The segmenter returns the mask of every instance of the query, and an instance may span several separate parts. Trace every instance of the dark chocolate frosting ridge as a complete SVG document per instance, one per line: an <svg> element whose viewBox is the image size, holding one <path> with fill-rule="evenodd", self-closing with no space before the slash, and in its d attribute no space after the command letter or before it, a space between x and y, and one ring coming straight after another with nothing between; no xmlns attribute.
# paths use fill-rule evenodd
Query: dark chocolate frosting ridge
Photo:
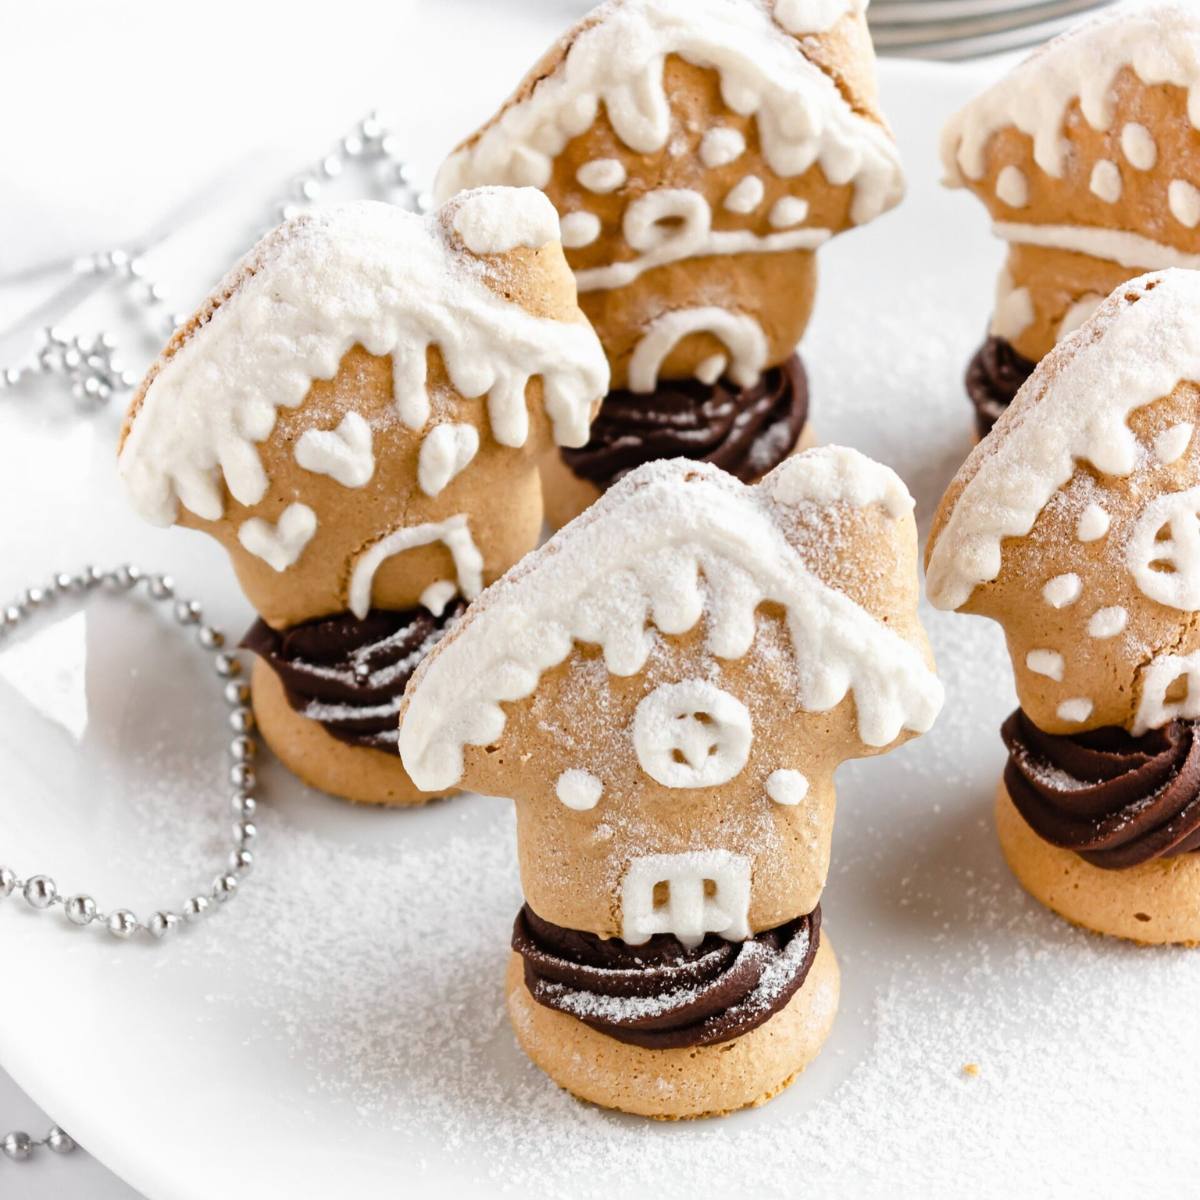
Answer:
<svg viewBox="0 0 1200 1200"><path fill-rule="evenodd" d="M1010 753L1003 780L1013 803L1034 832L1051 844L1072 850L1097 867L1115 869L1200 850L1200 742L1197 722L1178 720L1136 738L1121 728L1109 727L1072 735L1045 734L1019 708L1005 721L1001 733Z"/></svg>
<svg viewBox="0 0 1200 1200"><path fill-rule="evenodd" d="M582 448L561 450L564 462L574 473L605 490L631 470L647 462L678 457L711 462L748 483L753 482L786 458L801 436L808 415L808 384L801 358L795 354L782 365L768 369L752 387L740 389L724 378L710 385L694 379L661 381L653 393L644 394L621 390L608 394L593 425L589 442Z"/></svg>
<svg viewBox="0 0 1200 1200"><path fill-rule="evenodd" d="M244 637L241 645L262 657L279 677L292 708L307 718L318 721L334 737L349 744L398 753L399 708L408 681L418 665L466 608L460 600L435 617L425 607L395 612L374 609L361 620L348 613L309 621L279 632L259 619Z"/></svg>
<svg viewBox="0 0 1200 1200"><path fill-rule="evenodd" d="M525 904L515 921L512 946L523 958L526 987L538 1003L573 1016L616 1040L653 1049L710 1045L731 1040L759 1026L784 1007L804 983L819 947L820 909L739 943L710 934L697 946L689 949L672 935L656 935L640 946L560 927L542 920Z"/></svg>
<svg viewBox="0 0 1200 1200"><path fill-rule="evenodd" d="M975 409L977 429L981 438L985 436L1007 408L1021 387L1036 368L1036 363L1019 354L1005 339L989 336L970 361L965 378L966 391Z"/></svg>

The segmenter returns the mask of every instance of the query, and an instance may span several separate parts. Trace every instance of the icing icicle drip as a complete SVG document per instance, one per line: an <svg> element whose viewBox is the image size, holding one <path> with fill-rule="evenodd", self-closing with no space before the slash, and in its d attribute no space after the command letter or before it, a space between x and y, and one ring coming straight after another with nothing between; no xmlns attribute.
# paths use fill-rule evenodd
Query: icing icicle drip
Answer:
<svg viewBox="0 0 1200 1200"><path fill-rule="evenodd" d="M556 238L557 222L552 205L537 192L486 188L425 219L373 202L338 206L297 218L274 232L227 278L219 304L205 317L200 334L185 335L155 372L134 411L119 461L120 476L136 509L152 523L171 524L180 504L202 519L217 520L225 509L224 487L240 505L253 506L264 498L269 484L256 445L270 435L279 408L300 406L314 380L333 378L345 353L355 344L393 360L396 408L403 423L419 432L432 415L426 384L427 351L436 346L454 387L466 398L486 396L492 433L502 445L520 446L527 436L526 385L536 376L543 382L545 408L560 446L585 444L592 405L606 390L609 370L599 342L587 324L538 318L488 288L490 262L472 258L453 243L459 237L488 251ZM315 456L310 442L305 457L332 470L328 444ZM446 225L461 218L457 234Z"/></svg>
<svg viewBox="0 0 1200 1200"><path fill-rule="evenodd" d="M969 103L948 122L942 134L942 159L948 182L955 184L984 177L987 142L1000 129L1013 126L1032 139L1034 160L1043 171L1055 178L1061 177L1070 148L1062 130L1069 105L1078 99L1083 117L1094 130L1108 131L1114 120L1114 83L1121 70L1128 68L1146 85L1173 84L1188 91L1188 115L1193 126L1200 129L1200 26L1192 4L1181 3L1120 5L1056 39ZM1142 163L1148 158L1143 148Z"/></svg>
<svg viewBox="0 0 1200 1200"><path fill-rule="evenodd" d="M864 224L899 201L903 187L898 155L883 127L851 109L832 78L806 58L794 35L826 29L847 11L862 7L857 0L780 0L772 15L767 5L733 0L628 0L604 8L573 37L561 66L512 104L471 144L454 153L440 171L435 191L442 199L479 181L543 187L550 181L553 159L595 120L601 104L623 144L636 154L652 154L667 144L673 122L664 84L664 62L670 54L719 73L723 100L736 113L756 116L760 143L768 165L781 178L792 178L818 164L831 185L854 184L851 220Z"/></svg>
<svg viewBox="0 0 1200 1200"><path fill-rule="evenodd" d="M797 671L797 703L807 711L827 711L852 694L860 738L870 746L885 746L906 729L921 733L930 727L942 703L942 687L917 648L809 571L776 522L788 506L813 501L809 487L793 482L809 470L807 453L788 459L754 490L707 466L678 460L645 465L614 487L584 516L494 585L476 606L471 622L425 669L410 695L400 739L405 767L420 787L436 790L462 778L464 746L492 744L501 734L507 720L502 704L532 695L542 674L567 659L576 640L598 646L610 673L630 677L643 669L655 641L654 627L667 634L686 634L704 617L708 651L718 658L739 659L749 652L756 633L755 611L766 601L784 609ZM841 451L840 466L815 490L818 498L899 504L903 486L893 474L851 451Z"/></svg>
<svg viewBox="0 0 1200 1200"><path fill-rule="evenodd" d="M999 576L1003 539L1028 535L1044 506L1075 473L1077 462L1087 461L1104 475L1129 476L1145 453L1127 422L1131 412L1170 394L1181 380L1200 380L1200 273L1170 271L1136 279L1109 298L1081 330L1051 352L1025 387L1035 389L1017 421L1002 422L1003 438L978 447L966 464L967 479L932 547L927 570L927 592L934 606L954 610L967 603L976 587Z"/></svg>

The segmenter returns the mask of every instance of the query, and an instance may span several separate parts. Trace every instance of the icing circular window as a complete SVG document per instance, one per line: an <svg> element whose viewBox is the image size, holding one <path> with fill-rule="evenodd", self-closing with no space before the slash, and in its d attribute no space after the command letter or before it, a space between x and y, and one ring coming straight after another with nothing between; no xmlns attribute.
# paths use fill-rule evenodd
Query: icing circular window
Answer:
<svg viewBox="0 0 1200 1200"><path fill-rule="evenodd" d="M657 782L669 788L695 788L719 786L736 777L746 764L753 736L751 716L743 703L734 696L702 680L691 680L660 686L641 701L635 713L633 728L634 747L642 769Z"/></svg>

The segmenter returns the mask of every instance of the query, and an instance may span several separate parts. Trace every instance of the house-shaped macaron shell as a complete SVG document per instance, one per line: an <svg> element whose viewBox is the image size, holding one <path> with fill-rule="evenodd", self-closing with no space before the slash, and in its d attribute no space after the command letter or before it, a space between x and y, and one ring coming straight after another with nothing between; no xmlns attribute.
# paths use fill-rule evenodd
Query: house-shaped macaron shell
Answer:
<svg viewBox="0 0 1200 1200"><path fill-rule="evenodd" d="M465 787L516 799L522 880L532 910L559 925L637 944L656 933L672 932L690 945L711 931L735 941L814 910L825 882L834 805L833 772L842 759L878 753L931 726L943 696L917 616L916 539L911 497L894 473L851 450L826 447L791 457L756 486L747 486L711 466L674 460L642 466L489 589L422 664L409 686L401 716L400 753L412 777L424 788Z"/></svg>
<svg viewBox="0 0 1200 1200"><path fill-rule="evenodd" d="M835 233L873 219L899 201L904 187L896 149L876 104L872 47L858 0L611 0L580 21L534 66L498 114L450 155L437 179L439 197L486 182L543 188L560 213L563 245L578 282L581 305L599 334L613 369L613 387L651 392L659 378L716 380L723 373L743 387L792 353L809 318L814 282L813 251Z"/></svg>
<svg viewBox="0 0 1200 1200"><path fill-rule="evenodd" d="M1038 728L1052 734L1072 734L1106 726L1120 726L1137 735L1179 717L1200 718L1200 448L1195 434L1200 418L1200 272L1172 270L1137 278L1118 288L1086 323L1045 357L993 431L972 453L944 496L934 522L927 551L927 591L935 606L989 616L1004 626L1022 708Z"/></svg>
<svg viewBox="0 0 1200 1200"><path fill-rule="evenodd" d="M985 203L997 234L1011 245L999 283L991 332L1034 363L1083 322L1119 283L1144 272L1175 267L1200 268L1200 10L1192 3L1120 4L1047 44L954 115L943 130L942 153L947 183L968 188Z"/></svg>

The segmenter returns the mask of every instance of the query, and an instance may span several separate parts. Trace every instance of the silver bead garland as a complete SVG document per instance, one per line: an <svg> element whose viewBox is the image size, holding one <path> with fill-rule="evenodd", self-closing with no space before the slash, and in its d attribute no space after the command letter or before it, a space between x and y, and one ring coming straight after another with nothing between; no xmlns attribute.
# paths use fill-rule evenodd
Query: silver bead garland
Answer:
<svg viewBox="0 0 1200 1200"><path fill-rule="evenodd" d="M255 863L251 844L257 839L257 828L252 819L258 807L253 792L258 782L253 764L258 752L248 688L239 679L243 667L237 656L224 650L225 639L220 630L204 622L199 602L178 598L169 575L147 575L130 563L105 571L86 567L78 573L56 573L48 585L31 587L0 613L0 639L8 638L39 610L60 597L85 595L97 588L130 595L141 588L152 602L173 605L174 620L184 628L196 627L196 642L203 651L213 654L213 669L222 683L222 696L230 709L229 724L233 733L227 745L231 764L232 849L225 864L216 875L207 893L194 895L177 909L162 908L143 921L129 909L119 908L103 913L89 894L81 893L63 895L54 879L41 873L20 878L12 868L0 864L0 901L17 895L31 910L46 912L60 906L67 921L77 927L98 926L118 940L129 940L141 934L160 940L184 922L194 922L210 912L210 900L222 904L233 896Z"/></svg>
<svg viewBox="0 0 1200 1200"><path fill-rule="evenodd" d="M77 1143L62 1129L56 1125L51 1127L43 1138L34 1140L28 1133L21 1131L12 1131L0 1137L0 1155L16 1163L30 1158L37 1149L45 1148L57 1154L68 1154L75 1150Z"/></svg>

